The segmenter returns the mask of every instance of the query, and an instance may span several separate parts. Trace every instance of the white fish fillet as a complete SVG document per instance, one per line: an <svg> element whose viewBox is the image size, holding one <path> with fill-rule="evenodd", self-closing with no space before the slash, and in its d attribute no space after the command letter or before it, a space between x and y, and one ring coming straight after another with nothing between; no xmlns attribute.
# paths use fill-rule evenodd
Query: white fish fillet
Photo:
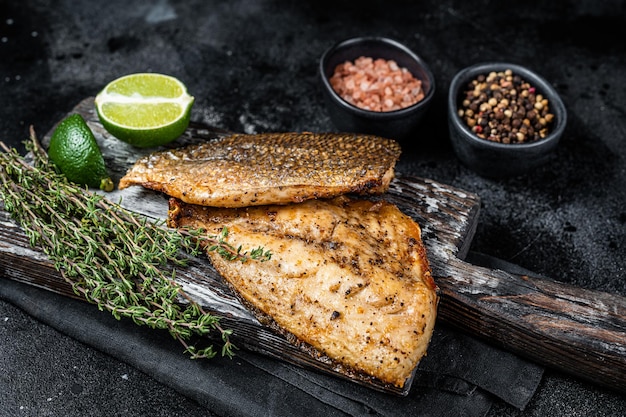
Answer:
<svg viewBox="0 0 626 417"><path fill-rule="evenodd" d="M266 262L254 261L243 262L225 260L213 252L207 252L214 266L261 322L288 336L315 356L326 355L346 374L359 373L402 388L421 358L426 354L435 322L438 297L418 225L391 203L352 199L344 196L328 200L311 200L298 204L263 206L235 209L206 207L184 203L174 198L170 199L169 225L173 227L202 228L215 235L227 226L229 243L251 249L261 246L272 251L272 259Z"/></svg>

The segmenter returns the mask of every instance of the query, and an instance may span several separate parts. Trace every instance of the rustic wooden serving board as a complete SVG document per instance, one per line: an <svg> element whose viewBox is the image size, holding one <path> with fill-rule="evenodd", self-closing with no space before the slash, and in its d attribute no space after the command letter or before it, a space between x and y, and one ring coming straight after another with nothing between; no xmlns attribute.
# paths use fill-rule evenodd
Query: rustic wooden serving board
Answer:
<svg viewBox="0 0 626 417"><path fill-rule="evenodd" d="M398 175L384 198L396 204L420 224L434 276L441 295L438 315L439 319L485 340L539 363L626 393L626 298L601 292L586 290L543 278L515 275L502 271L478 267L464 262L479 218L480 199L477 195L427 179ZM195 258L189 267L177 272L177 280L196 302L223 317L224 326L233 329L235 345L295 364L343 377L324 361L315 360L263 326L240 303L206 259ZM75 295L43 253L31 247L23 231L11 220L6 212L0 211L0 275L71 297ZM93 98L86 98L70 112L81 114L94 132L116 184L137 158L154 150L139 150L110 137L100 124L94 111ZM105 194L110 200L151 218L165 218L167 214L167 200L163 195L140 187L131 187L125 190ZM208 139L224 133L191 124L183 137L170 146L176 146ZM411 383L400 389L366 379L357 379L356 382L384 391L402 395L408 393ZM50 133L42 140L47 144Z"/></svg>

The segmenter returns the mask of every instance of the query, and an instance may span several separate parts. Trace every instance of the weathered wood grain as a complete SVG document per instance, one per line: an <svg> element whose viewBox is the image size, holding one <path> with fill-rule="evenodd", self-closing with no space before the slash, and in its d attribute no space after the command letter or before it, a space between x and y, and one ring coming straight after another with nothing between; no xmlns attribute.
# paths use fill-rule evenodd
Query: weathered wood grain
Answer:
<svg viewBox="0 0 626 417"><path fill-rule="evenodd" d="M415 183L405 188L403 181L395 183L390 193L405 212L415 218L427 232L425 238L434 275L441 292L441 300L438 312L439 319L512 352L544 365L621 392L626 392L626 297L580 288L544 278L514 275L504 271L482 268L463 262L476 225L478 205L477 198L468 192L465 206L458 198L463 192L430 181L426 189Z"/></svg>
<svg viewBox="0 0 626 417"><path fill-rule="evenodd" d="M442 297L439 307L439 319L483 339L542 364L619 391L626 392L626 298L605 293L578 288L547 279L513 275L503 271L481 268L462 261L467 253L479 218L480 198L474 194L430 180L398 175L384 198L396 204L420 224L434 275ZM287 341L264 327L248 312L230 291L206 259L192 259L190 267L177 273L177 279L190 296L206 308L223 316L227 326L233 329L239 346L296 364L344 377L322 358L316 360L301 352ZM75 296L40 251L31 248L21 229L8 219L6 211L0 211L0 275L69 296ZM95 134L116 182L136 159L151 150L138 150L109 137L98 121L93 109L93 99L88 97L72 111L83 115ZM118 202L129 209L153 218L166 218L167 202L163 195L138 187L106 194L111 201ZM184 137L171 147L204 139L223 133L191 125ZM410 388L410 381L402 391L356 375L355 381L379 390L404 395Z"/></svg>
<svg viewBox="0 0 626 417"><path fill-rule="evenodd" d="M589 290L538 277L513 275L501 270L491 270L470 265L457 259L451 259L444 265L436 264L438 275L437 282L443 292L438 316L443 320L506 349L544 365L621 392L626 392L626 298L602 292Z"/></svg>

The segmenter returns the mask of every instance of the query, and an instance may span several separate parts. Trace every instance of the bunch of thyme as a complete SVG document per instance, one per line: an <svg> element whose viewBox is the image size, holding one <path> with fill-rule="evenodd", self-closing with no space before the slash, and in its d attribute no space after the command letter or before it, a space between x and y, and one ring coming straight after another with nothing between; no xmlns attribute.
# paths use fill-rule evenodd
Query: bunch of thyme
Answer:
<svg viewBox="0 0 626 417"><path fill-rule="evenodd" d="M218 317L206 312L185 294L174 280L176 268L186 265L186 254L196 256L201 252L200 241L225 258L232 261L267 260L272 255L260 248L245 252L228 244L226 240L228 233L225 228L219 236L210 236L200 230L172 229L165 226L163 221L154 221L125 209L88 190L70 182L56 170L38 141L31 126L30 141L25 142L26 149L34 156L31 164L15 150L0 142L0 147L5 151L0 153L0 196L5 210L23 227L32 247L39 245L66 281L71 284L75 293L117 318L128 317L139 325L165 329L183 345L192 358L212 358L217 354L212 345L201 349L187 342L193 337L218 332L223 344L221 351L222 356L232 357L235 346L228 340L232 331L221 327ZM181 303L179 297L184 297L187 302Z"/></svg>

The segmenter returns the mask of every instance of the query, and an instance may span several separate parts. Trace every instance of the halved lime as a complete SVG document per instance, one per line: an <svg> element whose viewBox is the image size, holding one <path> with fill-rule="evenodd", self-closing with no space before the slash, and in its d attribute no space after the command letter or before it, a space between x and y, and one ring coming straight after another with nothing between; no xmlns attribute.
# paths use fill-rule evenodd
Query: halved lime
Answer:
<svg viewBox="0 0 626 417"><path fill-rule="evenodd" d="M191 108L194 102L194 97L189 94L185 85L175 77L154 73L137 73L121 77L110 82L95 98L95 104L98 116L104 128L115 137L134 146L143 148L159 146L175 140L183 133L189 124Z"/></svg>
<svg viewBox="0 0 626 417"><path fill-rule="evenodd" d="M107 171L101 151L91 130L81 115L73 113L61 121L55 129L51 137L48 149L48 155L50 159L65 176L72 182L109 191L113 191L114 185Z"/></svg>

